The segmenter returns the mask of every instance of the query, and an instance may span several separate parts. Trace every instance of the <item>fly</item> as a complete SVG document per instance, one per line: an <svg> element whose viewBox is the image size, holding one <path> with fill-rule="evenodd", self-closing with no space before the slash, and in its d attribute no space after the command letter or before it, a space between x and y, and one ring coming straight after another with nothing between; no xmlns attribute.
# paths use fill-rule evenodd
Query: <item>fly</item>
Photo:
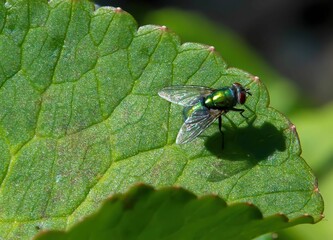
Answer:
<svg viewBox="0 0 333 240"><path fill-rule="evenodd" d="M242 117L247 118L243 115L244 109L234 108L238 104L243 105L246 101L247 95L252 95L249 89L245 88L239 83L234 83L230 86L216 89L200 86L172 86L164 88L158 92L159 96L170 102L183 106L184 122L178 134L176 141L177 144L182 144L190 142L197 137L217 119L219 122L219 130L222 136L222 149L224 145L224 135L222 131L222 115L230 111L235 111L240 113Z"/></svg>

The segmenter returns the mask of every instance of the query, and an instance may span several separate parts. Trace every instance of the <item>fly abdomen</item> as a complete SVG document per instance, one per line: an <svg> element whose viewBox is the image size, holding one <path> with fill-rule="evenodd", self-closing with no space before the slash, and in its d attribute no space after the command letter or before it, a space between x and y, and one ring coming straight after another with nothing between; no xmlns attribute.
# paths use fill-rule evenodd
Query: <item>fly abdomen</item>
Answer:
<svg viewBox="0 0 333 240"><path fill-rule="evenodd" d="M183 115L184 119L185 120L193 115L194 111L195 112L205 111L210 108L206 106L205 107L204 99L201 100L196 104L194 106L190 106L184 107L183 111Z"/></svg>

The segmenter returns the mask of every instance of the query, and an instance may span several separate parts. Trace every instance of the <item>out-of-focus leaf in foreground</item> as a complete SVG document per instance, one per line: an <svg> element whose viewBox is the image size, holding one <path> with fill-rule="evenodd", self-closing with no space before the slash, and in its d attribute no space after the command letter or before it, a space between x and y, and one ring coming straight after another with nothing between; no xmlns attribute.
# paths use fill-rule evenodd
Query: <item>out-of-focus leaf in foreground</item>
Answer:
<svg viewBox="0 0 333 240"><path fill-rule="evenodd" d="M104 240L112 238L117 239L228 239L250 239L261 234L282 228L289 227L301 223L312 222L312 218L308 216L289 222L285 216L281 215L271 216L263 219L261 213L255 206L244 203L240 203L227 206L223 200L215 196L207 196L198 199L196 196L182 189L172 188L163 189L156 191L149 187L145 186L135 186L125 195L121 195L115 196L105 202L100 210L75 226L67 232L54 231L44 232L39 235L36 239L40 240L89 239L95 239Z"/></svg>
<svg viewBox="0 0 333 240"><path fill-rule="evenodd" d="M281 114L269 107L268 93L259 79L238 69L228 68L212 47L191 43L180 44L179 38L165 27L145 26L138 28L133 18L127 13L118 8L101 8L95 11L93 5L86 1L55 0L7 1L2 0L0 6L0 177L0 237L7 239L20 237L29 238L41 229L65 229L96 210L104 199L113 194L125 192L133 183L142 182L158 187L176 185L181 186L200 196L213 193L219 195L229 203L250 202L259 207L265 217L281 212L291 219L311 215L315 221L320 221L324 203L318 191L316 180L310 169L300 155L301 151L295 127ZM230 113L224 118L225 150L220 149L220 136L216 124L189 145L175 145L175 137L182 123L181 108L170 104L157 96L158 90L169 85L191 84L215 87L227 86L237 81L251 89L252 95L245 106L247 119L242 118L238 113Z"/></svg>

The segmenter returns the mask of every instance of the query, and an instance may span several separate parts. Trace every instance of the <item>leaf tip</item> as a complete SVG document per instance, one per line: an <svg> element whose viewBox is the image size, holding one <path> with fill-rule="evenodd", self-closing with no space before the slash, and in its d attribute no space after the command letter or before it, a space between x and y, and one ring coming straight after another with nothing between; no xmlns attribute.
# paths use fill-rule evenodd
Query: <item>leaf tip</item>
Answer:
<svg viewBox="0 0 333 240"><path fill-rule="evenodd" d="M260 82L260 78L257 76L252 76L252 80L256 83L259 83Z"/></svg>
<svg viewBox="0 0 333 240"><path fill-rule="evenodd" d="M119 7L117 7L116 9L115 7L115 12L118 13L124 12L123 11L123 9Z"/></svg>
<svg viewBox="0 0 333 240"><path fill-rule="evenodd" d="M317 193L319 193L319 189L317 184L315 184L314 188L314 192Z"/></svg>
<svg viewBox="0 0 333 240"><path fill-rule="evenodd" d="M296 135L296 138L298 142L299 140L297 139L299 139L297 131L296 126L288 120L289 122L289 129L292 133L292 134ZM299 144L301 143L297 143Z"/></svg>
<svg viewBox="0 0 333 240"><path fill-rule="evenodd" d="M215 47L213 46L209 46L208 49L210 52L214 52L215 51Z"/></svg>
<svg viewBox="0 0 333 240"><path fill-rule="evenodd" d="M161 26L158 28L162 31L167 31L169 29L164 25L162 26Z"/></svg>
<svg viewBox="0 0 333 240"><path fill-rule="evenodd" d="M294 124L290 124L290 128L292 131L296 131L296 126Z"/></svg>
<svg viewBox="0 0 333 240"><path fill-rule="evenodd" d="M252 206L250 207L255 206L252 202L251 202L245 202L243 203L247 205L248 206Z"/></svg>

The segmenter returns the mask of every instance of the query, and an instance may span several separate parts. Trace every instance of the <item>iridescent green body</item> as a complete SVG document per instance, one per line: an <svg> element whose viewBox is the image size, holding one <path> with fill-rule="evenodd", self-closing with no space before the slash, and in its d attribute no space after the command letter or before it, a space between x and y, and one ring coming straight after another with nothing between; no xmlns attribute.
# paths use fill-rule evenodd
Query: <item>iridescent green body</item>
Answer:
<svg viewBox="0 0 333 240"><path fill-rule="evenodd" d="M204 99L204 103L206 107L214 109L218 109L222 110L226 108L230 108L234 107L237 103L237 98L235 98L235 94L231 88L229 87L223 87L225 88L217 89L217 90L213 92Z"/></svg>
<svg viewBox="0 0 333 240"><path fill-rule="evenodd" d="M219 89L218 89L213 92L204 98L196 104L192 106L185 107L183 113L184 119L186 119L191 116L194 112L206 109L206 108L210 109L214 109L223 110L227 111L232 108L237 104L237 99L233 90L229 87L224 87Z"/></svg>

